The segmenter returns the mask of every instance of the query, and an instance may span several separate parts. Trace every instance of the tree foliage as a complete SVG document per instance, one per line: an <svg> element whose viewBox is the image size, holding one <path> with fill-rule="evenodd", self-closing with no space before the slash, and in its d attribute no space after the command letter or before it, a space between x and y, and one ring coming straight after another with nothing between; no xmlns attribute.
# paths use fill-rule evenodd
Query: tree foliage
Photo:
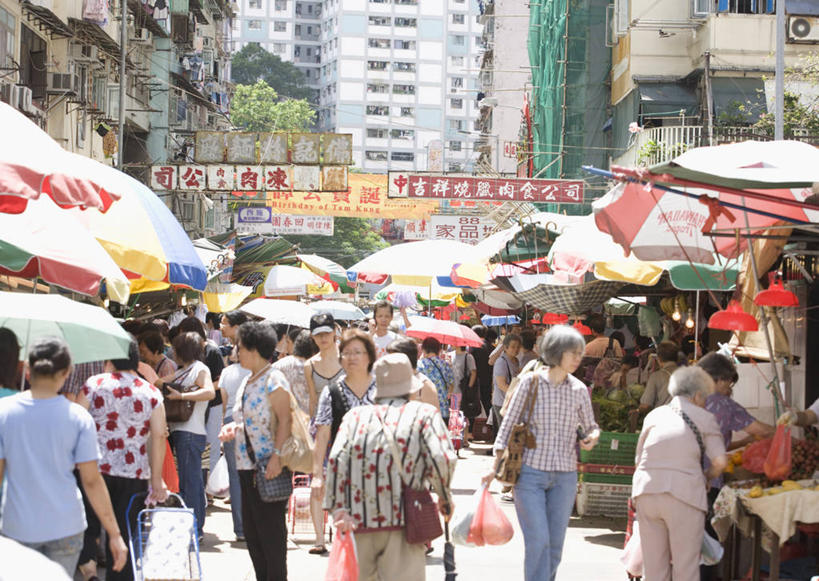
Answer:
<svg viewBox="0 0 819 581"><path fill-rule="evenodd" d="M334 233L333 237L323 236L299 236L289 235L285 238L290 242L299 245L301 254L317 254L337 262L343 266L348 267L388 245L373 227L373 222L367 219L347 217L335 217L334 222Z"/></svg>
<svg viewBox="0 0 819 581"><path fill-rule="evenodd" d="M313 124L315 117L315 111L307 101L302 99L279 100L279 94L262 79L251 85L237 85L231 104L231 120L233 124L248 131L306 131Z"/></svg>
<svg viewBox="0 0 819 581"><path fill-rule="evenodd" d="M817 88L819 88L819 54L813 53L803 56L797 65L788 68L785 73L784 116L783 121L784 136L786 139L805 135L819 136L819 97L817 97ZM774 136L775 118L775 112L771 111L762 115L754 127L769 135Z"/></svg>
<svg viewBox="0 0 819 581"><path fill-rule="evenodd" d="M311 90L305 86L304 74L295 67L292 63L284 61L278 56L271 53L256 43L249 43L231 57L231 72L233 83L245 85L252 85L262 79L277 92L282 98L301 99L309 99L313 96Z"/></svg>

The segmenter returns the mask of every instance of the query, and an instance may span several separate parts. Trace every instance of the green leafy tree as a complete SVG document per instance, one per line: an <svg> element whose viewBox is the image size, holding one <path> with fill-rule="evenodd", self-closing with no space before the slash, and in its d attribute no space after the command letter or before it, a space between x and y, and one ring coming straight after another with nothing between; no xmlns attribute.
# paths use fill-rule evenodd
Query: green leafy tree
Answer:
<svg viewBox="0 0 819 581"><path fill-rule="evenodd" d="M265 80L281 97L295 99L311 99L313 95L311 89L305 86L305 75L291 63L284 61L278 56L271 53L256 43L249 43L231 57L231 71L232 79L236 84L249 85L255 84L259 80Z"/></svg>
<svg viewBox="0 0 819 581"><path fill-rule="evenodd" d="M389 245L378 233L371 220L348 217L336 217L334 221L334 233L333 237L323 236L298 236L290 235L286 236L288 241L298 245L302 254L316 254L330 259L345 267L349 267L369 255Z"/></svg>
<svg viewBox="0 0 819 581"><path fill-rule="evenodd" d="M251 85L237 85L231 105L231 120L233 124L248 131L307 131L315 120L315 112L311 105L306 100L298 99L279 100L279 94L262 79Z"/></svg>
<svg viewBox="0 0 819 581"><path fill-rule="evenodd" d="M801 57L796 65L786 69L784 81L785 85L783 127L785 139L807 135L814 136L819 135L819 99L816 95L815 89L819 86L819 54L811 53ZM761 116L754 127L768 135L774 136L775 112L771 111Z"/></svg>

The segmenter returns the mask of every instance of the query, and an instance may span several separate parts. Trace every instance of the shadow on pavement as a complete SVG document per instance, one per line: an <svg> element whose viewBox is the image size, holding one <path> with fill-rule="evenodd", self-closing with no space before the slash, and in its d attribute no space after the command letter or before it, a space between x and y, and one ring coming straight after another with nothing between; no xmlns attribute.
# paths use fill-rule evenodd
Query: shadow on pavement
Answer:
<svg viewBox="0 0 819 581"><path fill-rule="evenodd" d="M625 543L625 533L607 533L605 534L584 536L584 541L594 544L607 546L615 548L623 548Z"/></svg>

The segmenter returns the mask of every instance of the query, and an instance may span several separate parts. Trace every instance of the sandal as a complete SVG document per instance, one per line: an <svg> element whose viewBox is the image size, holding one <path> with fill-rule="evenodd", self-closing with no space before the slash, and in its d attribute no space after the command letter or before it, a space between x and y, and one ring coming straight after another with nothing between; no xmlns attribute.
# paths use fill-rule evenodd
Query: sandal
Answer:
<svg viewBox="0 0 819 581"><path fill-rule="evenodd" d="M324 545L317 545L312 547L311 547L308 552L309 554L318 555L324 555L328 553L328 551Z"/></svg>

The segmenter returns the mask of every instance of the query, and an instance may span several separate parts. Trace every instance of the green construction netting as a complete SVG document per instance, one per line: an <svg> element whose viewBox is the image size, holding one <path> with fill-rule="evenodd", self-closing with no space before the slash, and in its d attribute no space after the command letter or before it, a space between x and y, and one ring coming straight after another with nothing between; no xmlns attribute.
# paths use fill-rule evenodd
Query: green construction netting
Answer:
<svg viewBox="0 0 819 581"><path fill-rule="evenodd" d="M609 90L607 83L611 59L611 49L606 46L606 10L609 0L534 0L530 5L530 22L528 47L532 76L532 97L534 149L534 174L544 178L588 178L580 167L587 164L607 168L607 137L603 129L608 117ZM588 213L588 208L560 206L572 212Z"/></svg>

